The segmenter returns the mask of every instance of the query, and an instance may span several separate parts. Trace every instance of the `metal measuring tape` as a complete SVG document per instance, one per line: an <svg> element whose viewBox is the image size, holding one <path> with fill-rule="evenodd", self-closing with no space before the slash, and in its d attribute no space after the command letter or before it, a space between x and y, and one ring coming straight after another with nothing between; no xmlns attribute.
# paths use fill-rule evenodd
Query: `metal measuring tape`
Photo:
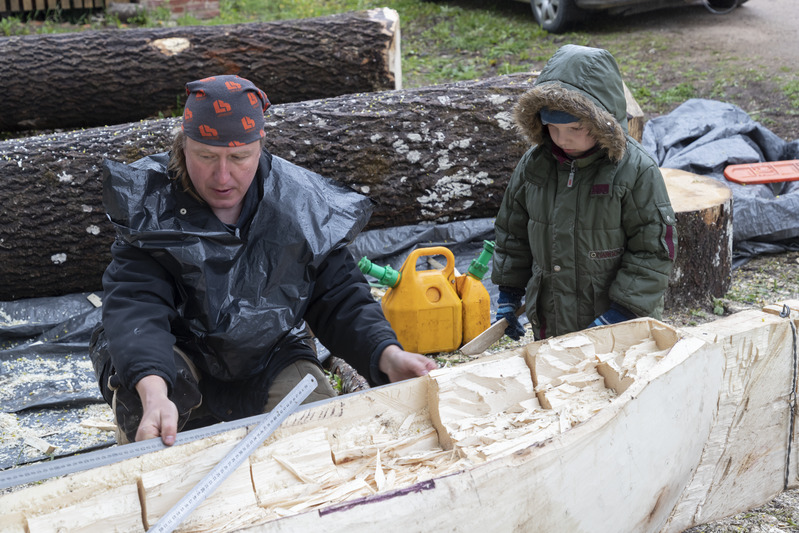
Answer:
<svg viewBox="0 0 799 533"><path fill-rule="evenodd" d="M149 531L170 532L214 490L233 471L307 398L317 385L316 379L308 373L270 413L179 433L175 446L242 427L258 424L238 445L163 517ZM166 448L159 437L117 447L0 472L0 489L103 466Z"/></svg>
<svg viewBox="0 0 799 533"><path fill-rule="evenodd" d="M266 438L274 432L277 428L310 394L316 386L317 382L312 375L307 374L303 379L269 414L255 429L250 432L196 485L152 527L148 531L148 533L170 533L198 506L239 466L261 445Z"/></svg>

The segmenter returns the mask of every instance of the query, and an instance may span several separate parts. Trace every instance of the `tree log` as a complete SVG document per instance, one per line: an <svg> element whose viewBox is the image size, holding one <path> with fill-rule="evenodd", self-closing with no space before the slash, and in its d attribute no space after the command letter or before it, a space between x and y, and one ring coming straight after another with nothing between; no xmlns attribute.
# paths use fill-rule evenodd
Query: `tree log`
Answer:
<svg viewBox="0 0 799 533"><path fill-rule="evenodd" d="M331 355L324 364L325 368L341 380L341 394L347 394L363 390L370 388L368 381L362 376L350 365L344 360L338 357Z"/></svg>
<svg viewBox="0 0 799 533"><path fill-rule="evenodd" d="M89 127L130 122L182 110L186 82L211 75L237 74L252 81L267 93L272 104L323 98L346 94L401 88L399 17L396 11L386 8L365 11L300 20L213 26L95 31L61 34L20 36L0 39L0 70L3 74L4 106L0 119L0 131L35 129Z"/></svg>
<svg viewBox="0 0 799 533"><path fill-rule="evenodd" d="M534 82L534 74L513 75L406 90L368 93L273 106L266 112L267 147L272 153L354 188L376 201L375 211L368 228L387 227L495 216L511 171L528 146L512 126L511 113L517 98ZM102 158L128 162L168 149L179 119L163 119L0 142L0 206L0 248L5 258L0 264L0 300L100 290L100 276L110 260L109 249L115 232L103 213L101 186Z"/></svg>
<svg viewBox="0 0 799 533"><path fill-rule="evenodd" d="M732 513L769 501L782 485L789 431L790 331L788 322L758 311L735 324L738 335L707 342L647 318L579 332L453 367L434 370L429 375L310 405L288 416L274 434L201 505L181 530L312 531L349 532L379 520L397 531L536 531L669 533L685 530L707 509ZM239 429L33 485L0 496L5 531L54 531L76 522L81 531L142 531L129 525L144 517L146 529L184 496L244 434L244 427ZM98 494L104 493L115 503L98 511ZM119 497L138 485L140 499Z"/></svg>
<svg viewBox="0 0 799 533"><path fill-rule="evenodd" d="M715 297L722 297L731 288L732 252L732 194L730 188L714 179L674 169L661 169L677 219L678 247L677 256L666 295L665 308L687 308L708 303Z"/></svg>
<svg viewBox="0 0 799 533"><path fill-rule="evenodd" d="M628 133L639 142L641 142L645 123L643 119L644 113L629 89L625 83L623 86L627 106L628 126Z"/></svg>

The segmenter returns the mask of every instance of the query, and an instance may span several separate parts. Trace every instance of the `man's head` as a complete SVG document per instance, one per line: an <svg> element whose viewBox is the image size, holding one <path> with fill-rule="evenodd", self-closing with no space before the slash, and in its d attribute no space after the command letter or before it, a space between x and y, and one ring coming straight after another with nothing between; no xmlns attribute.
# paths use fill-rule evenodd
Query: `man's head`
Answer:
<svg viewBox="0 0 799 533"><path fill-rule="evenodd" d="M185 190L208 205L222 221L230 223L235 222L240 212L243 199L256 173L264 138L264 111L270 105L265 93L246 80L237 76L218 76L187 83L186 88L188 96L184 112L182 127L173 144L170 167Z"/></svg>

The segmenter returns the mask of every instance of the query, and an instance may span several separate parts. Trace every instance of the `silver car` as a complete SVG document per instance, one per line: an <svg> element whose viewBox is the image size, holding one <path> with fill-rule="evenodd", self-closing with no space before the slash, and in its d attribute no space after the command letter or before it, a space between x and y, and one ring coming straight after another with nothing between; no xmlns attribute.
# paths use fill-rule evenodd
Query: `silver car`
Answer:
<svg viewBox="0 0 799 533"><path fill-rule="evenodd" d="M694 5L701 2L713 13L727 13L748 0L530 0L534 17L543 29L553 33L559 33L568 28L571 24L580 20L590 13L600 11L612 14L629 14L654 10L667 7Z"/></svg>

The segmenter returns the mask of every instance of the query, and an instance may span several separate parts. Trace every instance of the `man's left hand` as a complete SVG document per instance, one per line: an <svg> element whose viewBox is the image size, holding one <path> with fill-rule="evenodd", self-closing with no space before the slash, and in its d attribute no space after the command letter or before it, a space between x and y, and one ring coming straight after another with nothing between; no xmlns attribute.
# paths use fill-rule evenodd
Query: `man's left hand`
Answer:
<svg viewBox="0 0 799 533"><path fill-rule="evenodd" d="M406 352L396 345L390 345L383 350L379 362L379 369L386 374L391 382L394 382L426 375L431 371L437 368L436 362L420 354L411 352Z"/></svg>

